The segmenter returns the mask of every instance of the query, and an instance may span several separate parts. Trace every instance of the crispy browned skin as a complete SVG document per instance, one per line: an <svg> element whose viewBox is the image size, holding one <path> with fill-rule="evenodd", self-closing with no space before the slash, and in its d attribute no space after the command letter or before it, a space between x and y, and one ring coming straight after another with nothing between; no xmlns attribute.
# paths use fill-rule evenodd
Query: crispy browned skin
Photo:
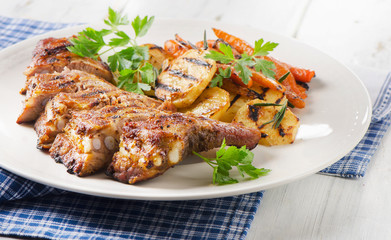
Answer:
<svg viewBox="0 0 391 240"><path fill-rule="evenodd" d="M225 137L227 145L232 145L240 147L245 145L250 149L254 148L260 139L260 135L258 131L238 125L219 122L206 118L187 115L178 113L167 115L157 115L150 117L147 121L135 122L128 122L123 129L119 151L114 155L113 160L106 172L109 175L122 182L133 183L153 178L162 174L167 170L181 161L189 154L193 151L200 152L209 150L220 146Z"/></svg>
<svg viewBox="0 0 391 240"><path fill-rule="evenodd" d="M58 94L46 104L45 110L41 116L39 117L34 126L38 136L37 147L41 149L49 149L57 134L61 132L69 120L70 116L70 111L74 111L94 109L98 109L108 105L120 105L129 107L152 108L158 108L164 110L169 110L174 111L173 105L169 103L162 103L161 101L150 98L146 96L124 91L120 89L112 89L108 90L101 88L93 88L75 93L60 93Z"/></svg>
<svg viewBox="0 0 391 240"><path fill-rule="evenodd" d="M33 54L32 64L26 69L24 73L28 78L37 74L58 72L62 72L65 67L72 69L84 71L93 74L110 82L113 82L113 75L106 63L89 58L81 57L68 51L67 47L72 45L67 38L46 38L38 42Z"/></svg>
<svg viewBox="0 0 391 240"><path fill-rule="evenodd" d="M63 133L58 134L49 151L50 155L58 162L62 162L67 167L69 172L73 173L79 176L84 176L89 175L105 167L111 160L114 152L118 150L118 145L123 126L126 121L143 121L157 113L162 114L169 114L169 113L150 108L134 108L123 106L107 106L97 110L89 110L73 112L71 119L65 128Z"/></svg>
<svg viewBox="0 0 391 240"><path fill-rule="evenodd" d="M239 125L223 123L205 118L177 113L171 113L176 110L172 103L159 101L145 96L123 91L108 82L113 75L105 76L105 65L93 60L72 55L66 48L70 43L65 39L47 39L40 42L34 52L33 62L26 71L28 78L26 82L26 96L24 109L16 122L20 123L34 121L46 109L35 125L39 139L38 146L42 148L50 148L49 153L57 162L61 162L68 168L68 172L81 176L90 175L110 165L107 170L107 174L122 182L133 183L152 178L161 174L176 164L193 151L201 152L220 146L225 137L227 145L241 146L246 145L250 149L255 147L259 140L259 132Z"/></svg>
<svg viewBox="0 0 391 240"><path fill-rule="evenodd" d="M45 106L48 100L60 92L76 92L95 87L102 88L108 90L112 89L113 90L117 89L116 87L103 79L82 71L65 69L62 73L38 74L30 78L30 81L27 89L25 102L22 112L18 118L16 123L21 123L30 122L36 120L44 109Z"/></svg>

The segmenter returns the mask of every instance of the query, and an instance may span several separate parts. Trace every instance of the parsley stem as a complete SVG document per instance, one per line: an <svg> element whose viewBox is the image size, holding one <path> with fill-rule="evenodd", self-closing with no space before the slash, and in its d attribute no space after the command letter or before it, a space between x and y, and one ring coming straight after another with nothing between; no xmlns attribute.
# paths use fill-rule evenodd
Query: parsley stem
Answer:
<svg viewBox="0 0 391 240"><path fill-rule="evenodd" d="M110 47L110 48L98 54L100 56L106 53L115 49L115 47Z"/></svg>

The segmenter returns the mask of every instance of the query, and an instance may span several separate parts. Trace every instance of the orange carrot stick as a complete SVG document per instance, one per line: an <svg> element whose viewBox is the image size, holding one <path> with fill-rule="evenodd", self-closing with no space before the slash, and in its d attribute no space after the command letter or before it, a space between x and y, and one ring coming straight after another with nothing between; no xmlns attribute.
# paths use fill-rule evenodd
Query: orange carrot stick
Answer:
<svg viewBox="0 0 391 240"><path fill-rule="evenodd" d="M250 55L252 54L254 50L252 46L245 41L237 37L227 33L221 30L213 28L213 30L216 36L224 40L239 52L241 53L241 54L245 52ZM310 82L313 77L315 76L315 72L312 70L302 68L290 65L286 63L280 63L284 64L289 70L297 81L308 82Z"/></svg>
<svg viewBox="0 0 391 240"><path fill-rule="evenodd" d="M218 69L220 68L224 69L224 70L228 68L228 67L231 68L231 74L230 79L231 79L236 83L241 86L251 88L253 84L253 79L252 81L251 77L247 85L244 83L243 82L234 68L234 67L231 66L226 64L217 64Z"/></svg>
<svg viewBox="0 0 391 240"><path fill-rule="evenodd" d="M215 34L218 38L220 38L229 44L233 48L237 50L240 54L243 54L245 52L250 55L252 54L254 50L252 46L245 41L237 37L227 33L223 31L218 29L212 28Z"/></svg>
<svg viewBox="0 0 391 240"><path fill-rule="evenodd" d="M207 40L208 48L209 49L219 50L216 48L215 47L215 42L217 41L213 40ZM198 48L203 49L204 45L204 41L200 41L195 44Z"/></svg>
<svg viewBox="0 0 391 240"><path fill-rule="evenodd" d="M274 80L268 78L264 75L262 73L251 70L252 74L252 75L251 79L260 84L261 86L275 90L277 90L281 92L285 92L286 90L285 86Z"/></svg>
<svg viewBox="0 0 391 240"><path fill-rule="evenodd" d="M294 77L297 81L306 82L306 83L310 82L315 75L315 71L308 69L301 68L290 65L286 63L285 64L289 69L291 73L292 73Z"/></svg>
<svg viewBox="0 0 391 240"><path fill-rule="evenodd" d="M305 104L303 100L304 95L297 86L296 81L293 76L292 74L289 74L282 83L286 88L287 89L286 93L291 93L286 95L288 99L295 107L302 108L306 105ZM268 56L264 56L263 59L274 62L276 69L275 67L274 71L276 74L276 79L278 79L285 75L290 70L287 68L277 60ZM294 99L294 102L290 101ZM294 104L296 103L297 105Z"/></svg>
<svg viewBox="0 0 391 240"><path fill-rule="evenodd" d="M175 40L167 40L164 45L164 50L172 56L176 58L177 57L181 55L188 50L188 48L184 46Z"/></svg>

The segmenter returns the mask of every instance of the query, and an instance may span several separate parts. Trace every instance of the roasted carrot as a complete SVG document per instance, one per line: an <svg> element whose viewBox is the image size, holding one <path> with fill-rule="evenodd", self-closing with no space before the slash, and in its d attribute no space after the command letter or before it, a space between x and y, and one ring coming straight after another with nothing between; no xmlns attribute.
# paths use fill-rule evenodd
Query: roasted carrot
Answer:
<svg viewBox="0 0 391 240"><path fill-rule="evenodd" d="M188 49L192 49L194 45L192 46L191 42L190 44L189 41L185 40L177 34L175 34L175 40L182 45Z"/></svg>
<svg viewBox="0 0 391 240"><path fill-rule="evenodd" d="M301 68L290 65L286 63L285 63L288 68L293 75L296 80L297 81L309 83L315 75L315 71L308 69Z"/></svg>
<svg viewBox="0 0 391 240"><path fill-rule="evenodd" d="M299 108L303 108L305 107L305 103L302 98L301 98L294 93L287 90L286 92L286 96L289 102L295 107Z"/></svg>
<svg viewBox="0 0 391 240"><path fill-rule="evenodd" d="M179 43L178 41L174 40L167 40L164 45L164 50L167 52L172 56L176 58L177 57L181 55L189 49L185 46Z"/></svg>
<svg viewBox="0 0 391 240"><path fill-rule="evenodd" d="M222 39L225 41L242 54L243 53L245 52L250 55L252 54L254 50L252 46L245 41L237 37L227 33L221 30L213 28L214 33L217 37ZM312 70L302 68L290 65L286 63L280 62L282 64L286 66L289 70L297 81L306 82L310 82L313 77L315 76L315 72Z"/></svg>
<svg viewBox="0 0 391 240"><path fill-rule="evenodd" d="M252 46L245 41L237 37L227 33L223 31L218 29L212 28L215 34L218 38L220 38L226 42L233 48L237 50L240 54L243 54L245 52L250 55L252 54L254 50Z"/></svg>
<svg viewBox="0 0 391 240"><path fill-rule="evenodd" d="M297 87L301 93L301 95L300 95L302 99L306 99L307 97L306 90L303 86L297 85Z"/></svg>
<svg viewBox="0 0 391 240"><path fill-rule="evenodd" d="M208 49L212 49L217 50L219 49L215 48L215 44L216 40L207 40L208 48ZM200 41L195 44L198 48L202 49L200 48L204 48L204 41Z"/></svg>
<svg viewBox="0 0 391 240"><path fill-rule="evenodd" d="M288 100L296 107L301 108L305 106L305 104L303 100L304 97L306 97L305 92L303 93L297 86L296 81L293 76L292 74L289 74L282 83L286 88L287 96ZM272 58L268 56L267 56L262 57L266 60L271 61L275 64L275 68L274 71L276 74L276 79L278 79L285 75L290 70L284 66L284 65Z"/></svg>
<svg viewBox="0 0 391 240"><path fill-rule="evenodd" d="M247 85L244 83L243 83L242 79L241 79L236 71L233 66L226 64L217 64L218 69L220 68L224 69L224 70L228 68L228 67L231 68L231 74L230 79L231 79L236 83L241 86L250 88L253 84L253 79L252 81L251 77Z"/></svg>
<svg viewBox="0 0 391 240"><path fill-rule="evenodd" d="M259 72L252 70L251 69L252 75L251 79L260 84L261 86L275 90L277 90L281 92L285 92L286 90L285 86L276 81L266 77L266 76Z"/></svg>

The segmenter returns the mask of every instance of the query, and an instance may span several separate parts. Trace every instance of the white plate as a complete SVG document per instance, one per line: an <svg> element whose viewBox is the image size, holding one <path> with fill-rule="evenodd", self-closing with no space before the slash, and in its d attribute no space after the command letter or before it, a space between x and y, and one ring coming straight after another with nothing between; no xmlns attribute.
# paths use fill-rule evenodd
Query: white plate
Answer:
<svg viewBox="0 0 391 240"><path fill-rule="evenodd" d="M203 30L207 29L209 38L214 38L210 27L216 27L241 37L252 43L259 38L280 43L272 55L291 64L315 69L317 76L310 84L309 96L306 100L307 106L304 110L294 110L302 121L297 141L291 145L275 147L267 147L259 146L253 150L255 154L254 165L272 170L268 176L250 181L243 181L237 184L222 186L211 185L212 169L206 164L194 158L188 158L181 164L169 170L163 176L135 185L122 184L109 178L102 174L81 178L67 173L63 165L55 163L47 154L36 149L36 134L31 126L15 124L15 121L22 107L23 96L18 93L26 80L22 73L31 60L31 53L38 39L51 36L55 37L70 36L82 28L75 27L46 34L20 43L0 52L0 104L0 166L14 173L37 182L76 192L100 196L131 199L168 200L201 199L236 195L253 192L285 184L314 173L332 164L349 152L365 134L371 118L371 106L368 93L359 79L342 64L325 54L305 44L290 38L268 32L247 27L196 21L161 20L155 22L149 33L139 42L152 42L162 45L166 39L172 39L175 33L179 33L182 37L193 42L203 39Z"/></svg>

